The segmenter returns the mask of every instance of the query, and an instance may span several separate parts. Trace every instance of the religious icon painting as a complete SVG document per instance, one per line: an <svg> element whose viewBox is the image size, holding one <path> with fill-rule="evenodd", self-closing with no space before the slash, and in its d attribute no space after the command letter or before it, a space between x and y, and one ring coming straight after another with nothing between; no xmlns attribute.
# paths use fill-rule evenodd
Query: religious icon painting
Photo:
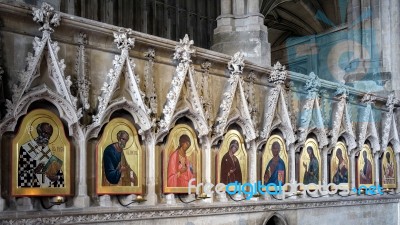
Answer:
<svg viewBox="0 0 400 225"><path fill-rule="evenodd" d="M396 173L396 163L395 154L391 146L388 146L382 156L381 170L382 176L382 187L385 188L397 188Z"/></svg>
<svg viewBox="0 0 400 225"><path fill-rule="evenodd" d="M195 179L192 183L192 185L196 185L197 183L201 183L201 154L196 135L194 131L190 126L183 124L179 124L172 129L168 137L167 142L163 151L163 193L188 193L189 180ZM191 191L195 193L196 189L195 187Z"/></svg>
<svg viewBox="0 0 400 225"><path fill-rule="evenodd" d="M12 196L66 196L71 195L71 158L70 160L71 152L70 144L65 134L63 125L60 119L53 112L43 109L37 109L28 113L22 121L17 134L12 143L12 179L11 183L12 187Z"/></svg>
<svg viewBox="0 0 400 225"><path fill-rule="evenodd" d="M247 154L245 149L244 140L241 134L236 130L229 130L225 135L219 151L216 158L216 165L217 183L222 183L227 184L237 182L242 184L247 182Z"/></svg>
<svg viewBox="0 0 400 225"><path fill-rule="evenodd" d="M130 121L124 118L113 118L105 127L103 133L96 147L96 162L97 167L96 186L96 191L98 195L109 194L117 195L118 194L142 194L144 187L144 156L142 148L139 141L139 137L136 129Z"/></svg>
<svg viewBox="0 0 400 225"><path fill-rule="evenodd" d="M321 168L321 160L317 141L312 138L310 138L306 140L304 147L301 152L300 156L299 169L299 182L305 184L303 185L314 184L318 185L321 180L322 171ZM314 189L311 185L308 189Z"/></svg>
<svg viewBox="0 0 400 225"><path fill-rule="evenodd" d="M272 183L278 185L280 182L282 186L288 182L288 157L285 143L281 136L277 135L272 135L268 140L266 144L262 155L261 164L261 179L264 185L267 185ZM269 189L271 191L275 191L274 186L270 186Z"/></svg>
<svg viewBox="0 0 400 225"><path fill-rule="evenodd" d="M374 185L375 179L374 166L374 162L371 151L370 147L368 144L364 144L361 151L359 153L357 164L357 168L356 172L357 176L357 181L358 187L362 185L369 186L370 186Z"/></svg>
<svg viewBox="0 0 400 225"><path fill-rule="evenodd" d="M330 182L344 187L349 188L350 177L349 162L346 145L342 142L337 142L336 146L332 152L330 164Z"/></svg>

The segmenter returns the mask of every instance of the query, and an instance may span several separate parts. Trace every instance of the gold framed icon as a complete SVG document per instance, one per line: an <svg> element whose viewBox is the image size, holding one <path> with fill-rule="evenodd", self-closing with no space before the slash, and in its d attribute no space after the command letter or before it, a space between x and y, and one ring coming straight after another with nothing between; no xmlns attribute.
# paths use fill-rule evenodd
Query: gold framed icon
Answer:
<svg viewBox="0 0 400 225"><path fill-rule="evenodd" d="M46 109L37 109L28 113L23 119L17 134L12 143L12 160L11 195L16 197L27 196L66 196L71 195L71 148L70 143L65 134L63 124L56 114Z"/></svg>
<svg viewBox="0 0 400 225"><path fill-rule="evenodd" d="M163 193L188 193L189 181L194 178L195 180L191 185L196 185L197 183L201 183L201 152L197 142L197 138L193 129L189 126L185 124L179 124L172 129L168 137L167 142L163 151ZM193 193L197 190L194 186L191 191Z"/></svg>
<svg viewBox="0 0 400 225"><path fill-rule="evenodd" d="M364 144L361 151L359 152L359 156L357 162L357 172L356 170L357 178L357 185L358 187L362 185L369 186L370 186L374 185L375 181L374 161L373 159L371 150L369 145L368 144Z"/></svg>
<svg viewBox="0 0 400 225"><path fill-rule="evenodd" d="M330 165L330 182L335 184L338 185L349 188L350 186L350 172L349 161L347 152L347 148L345 144L345 143L340 141L336 143L334 150L332 151Z"/></svg>
<svg viewBox="0 0 400 225"><path fill-rule="evenodd" d="M310 138L306 140L304 147L301 152L300 156L299 173L299 182L305 184L303 185L307 185L313 183L318 185L320 183L322 175L321 164L321 159L317 141L312 138ZM312 187L308 188L312 190Z"/></svg>
<svg viewBox="0 0 400 225"><path fill-rule="evenodd" d="M216 157L216 178L217 183L222 183L227 184L237 182L242 184L247 182L247 153L245 147L244 140L242 136L239 131L235 130L229 130L225 135L219 151Z"/></svg>
<svg viewBox="0 0 400 225"><path fill-rule="evenodd" d="M142 194L144 190L144 157L143 150L140 144L138 134L133 124L128 120L124 118L113 118L105 127L103 133L96 147L96 169L97 173L96 180L96 192L98 195L109 194Z"/></svg>
<svg viewBox="0 0 400 225"><path fill-rule="evenodd" d="M278 186L279 182L283 185L288 182L289 178L288 177L288 156L285 143L282 137L278 135L272 135L268 140L266 144L262 155L261 164L261 180L264 185L269 185L267 184L273 183ZM274 187L269 187L269 191L274 191Z"/></svg>
<svg viewBox="0 0 400 225"><path fill-rule="evenodd" d="M397 188L397 175L396 170L397 172L395 154L392 147L388 146L384 152L382 156L381 172L382 174L382 187L385 188Z"/></svg>

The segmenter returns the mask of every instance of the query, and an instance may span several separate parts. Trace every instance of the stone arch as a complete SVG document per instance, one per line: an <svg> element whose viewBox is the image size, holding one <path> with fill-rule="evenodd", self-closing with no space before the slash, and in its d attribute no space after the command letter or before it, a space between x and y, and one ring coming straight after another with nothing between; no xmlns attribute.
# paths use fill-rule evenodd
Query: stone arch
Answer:
<svg viewBox="0 0 400 225"><path fill-rule="evenodd" d="M288 225L288 224L285 218L281 215L277 213L275 213L271 215L266 219L264 220L263 225Z"/></svg>
<svg viewBox="0 0 400 225"><path fill-rule="evenodd" d="M105 111L97 124L93 124L89 127L86 135L88 140L94 138L98 136L102 128L109 122L112 115L119 110L123 110L134 119L134 124L138 126L138 133L143 139L144 137L143 133L151 128L151 122L148 117L146 112L141 108L137 105L132 102L124 100L123 100L110 104Z"/></svg>

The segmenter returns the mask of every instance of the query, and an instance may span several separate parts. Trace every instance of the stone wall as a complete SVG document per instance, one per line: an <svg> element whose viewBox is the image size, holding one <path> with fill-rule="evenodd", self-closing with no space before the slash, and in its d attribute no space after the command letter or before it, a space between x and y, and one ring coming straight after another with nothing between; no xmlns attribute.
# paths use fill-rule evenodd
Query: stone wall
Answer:
<svg viewBox="0 0 400 225"><path fill-rule="evenodd" d="M74 196L68 197L68 202L50 211L44 211L38 198L15 198L10 195L10 173L2 173L1 182L2 207L5 211L0 214L0 219L6 223L61 223L108 222L130 221L141 224L163 223L168 224L262 224L276 212L283 224L313 224L316 220L322 224L340 224L344 221L352 221L356 224L398 224L398 195L341 197L337 196L298 196L283 200L276 200L267 195L238 203L217 196L186 205L172 194L167 195L162 192L162 153L169 130L185 118L194 128L201 141L203 177L201 181L215 183L215 160L224 134L233 127L240 130L245 139L249 165L247 171L250 183L261 179L261 156L266 142L272 134L281 134L284 138L289 157L289 182L298 181L298 159L306 140L312 136L318 141L323 169L321 183L329 183L328 159L337 141L342 139L346 143L350 162L351 174L355 174L355 163L363 144L369 142L371 146L375 165L380 165L381 156L388 145L394 146L397 162L399 162L399 145L396 122L398 118L397 103L393 96L375 96L332 82L320 79L313 73L307 75L288 71L280 64L270 67L261 67L244 60L240 53L232 56L194 47L183 36L180 43L137 32L132 32L110 25L61 13L61 23L49 37L59 45L58 59L64 59L65 76L71 75L71 93L61 91L51 85L43 89L42 83L34 82L22 94L27 101L13 101L4 108L1 126L2 142L1 159L11 158L10 145L21 119L32 108L45 107L56 112L63 120L73 147L75 189ZM139 89L145 94L144 99L155 95L156 107L150 106L150 99L143 104L150 109L147 120L149 125L143 134L142 144L146 151L146 202L126 208L119 206L116 197L97 196L95 192L95 146L99 138L95 135L82 135L92 127L99 132L104 124L97 124L93 117L103 111L97 98L105 93L101 88L107 80L110 69L115 67L115 55L121 56L128 53L135 65L134 72L139 79ZM25 57L38 47L31 44L35 36L42 37L46 31L38 31L39 25L32 21L31 9L25 5L0 3L0 37L2 49L0 66L4 69L3 82L6 98L10 100L18 91L13 84L19 85L23 78L18 74L26 68ZM36 90L53 91L55 96L74 96L88 90L88 108L83 107L83 117L78 119L77 110L66 116L59 109L70 109L73 104L60 98L59 103L48 99L46 106L31 93ZM178 76L189 76L181 71L182 66L194 67L193 81L182 82L181 86L171 81ZM116 38L121 32L134 39L134 45L126 46ZM84 75L90 82L89 88L78 87L77 82ZM9 161L1 160L1 171L9 171L11 167ZM175 85L185 89L182 93L173 93ZM140 129L147 126L145 121L136 120ZM351 175L350 187L356 186L355 176ZM85 101L79 98L77 108L84 106ZM46 85L52 81L48 77L44 77L43 81ZM154 82L154 89L149 89L150 77ZM332 221L338 214L343 215L341 220ZM186 53L177 56L173 59L174 51ZM40 76L48 76L47 71L40 70ZM374 171L379 174L380 166L376 166ZM378 175L374 184L381 184ZM154 49L155 55L151 56L149 49ZM397 163L397 183L400 167ZM122 109L128 109L129 104L122 105ZM180 105L186 106L187 110L180 110ZM169 93L178 94L175 100ZM238 89L233 88L233 83L238 84ZM104 114L115 112L107 109ZM173 103L172 110L166 110ZM196 54L189 53L195 48ZM115 44L123 46L119 50ZM192 196L184 196L187 201ZM376 215L376 210L384 212Z"/></svg>

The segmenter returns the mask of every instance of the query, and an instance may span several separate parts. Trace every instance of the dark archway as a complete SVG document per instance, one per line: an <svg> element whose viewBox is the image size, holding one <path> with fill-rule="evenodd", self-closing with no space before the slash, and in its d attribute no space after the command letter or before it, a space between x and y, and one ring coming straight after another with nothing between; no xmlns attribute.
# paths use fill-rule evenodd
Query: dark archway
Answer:
<svg viewBox="0 0 400 225"><path fill-rule="evenodd" d="M268 219L264 222L264 225L288 225L288 224L282 216L276 214L274 215L273 215Z"/></svg>

